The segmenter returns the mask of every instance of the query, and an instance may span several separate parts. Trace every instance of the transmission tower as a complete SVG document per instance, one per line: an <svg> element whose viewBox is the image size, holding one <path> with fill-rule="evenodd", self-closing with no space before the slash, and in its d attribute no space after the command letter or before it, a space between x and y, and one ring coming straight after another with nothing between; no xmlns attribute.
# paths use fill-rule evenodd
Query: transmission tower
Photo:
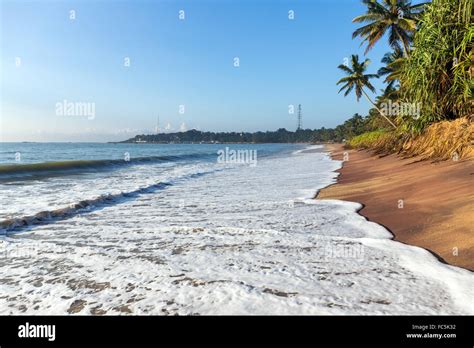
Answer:
<svg viewBox="0 0 474 348"><path fill-rule="evenodd" d="M301 130L302 128L302 111L301 104L299 104L298 107L297 124L297 130Z"/></svg>

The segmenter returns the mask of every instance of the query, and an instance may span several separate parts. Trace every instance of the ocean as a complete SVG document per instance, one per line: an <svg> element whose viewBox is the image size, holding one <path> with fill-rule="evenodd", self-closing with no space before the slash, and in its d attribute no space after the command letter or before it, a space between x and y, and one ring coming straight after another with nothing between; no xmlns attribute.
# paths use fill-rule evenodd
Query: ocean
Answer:
<svg viewBox="0 0 474 348"><path fill-rule="evenodd" d="M285 144L244 145L240 144L96 144L58 143L1 143L0 151L0 314L208 314L474 314L474 277L472 272L441 263L427 250L393 241L389 231L357 214L360 203L313 199L318 190L336 182L341 162L332 160L321 145Z"/></svg>

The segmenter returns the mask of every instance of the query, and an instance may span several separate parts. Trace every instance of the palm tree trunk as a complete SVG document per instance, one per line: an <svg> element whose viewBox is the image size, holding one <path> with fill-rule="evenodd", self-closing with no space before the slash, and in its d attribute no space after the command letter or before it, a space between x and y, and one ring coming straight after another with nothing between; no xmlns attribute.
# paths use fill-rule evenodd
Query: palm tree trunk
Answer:
<svg viewBox="0 0 474 348"><path fill-rule="evenodd" d="M407 43L406 43L400 35L399 32L397 35L399 38L400 39L403 52L403 54L404 58L408 58L409 53L410 49L409 43ZM408 48L407 45L408 44Z"/></svg>
<svg viewBox="0 0 474 348"><path fill-rule="evenodd" d="M365 96L369 101L378 111L393 127L395 129L397 128L395 124L383 113L371 99L368 95L363 88L361 90Z"/></svg>
<svg viewBox="0 0 474 348"><path fill-rule="evenodd" d="M402 45L404 54L404 58L408 58L409 52L408 54L409 50L409 47L408 49L402 41Z"/></svg>

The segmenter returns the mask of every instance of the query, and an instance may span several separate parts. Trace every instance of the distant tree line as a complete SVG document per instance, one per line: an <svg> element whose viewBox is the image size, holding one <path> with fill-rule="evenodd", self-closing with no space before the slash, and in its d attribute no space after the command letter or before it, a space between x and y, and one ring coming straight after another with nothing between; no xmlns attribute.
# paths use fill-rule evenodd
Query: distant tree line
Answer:
<svg viewBox="0 0 474 348"><path fill-rule="evenodd" d="M291 131L281 128L276 131L256 132L204 132L193 129L185 132L166 133L162 133L146 135L138 135L123 142L128 143L212 143L308 143L331 142L341 142L372 129L371 125L373 117L369 116L366 117L356 114L341 125L334 128L302 129L295 131Z"/></svg>

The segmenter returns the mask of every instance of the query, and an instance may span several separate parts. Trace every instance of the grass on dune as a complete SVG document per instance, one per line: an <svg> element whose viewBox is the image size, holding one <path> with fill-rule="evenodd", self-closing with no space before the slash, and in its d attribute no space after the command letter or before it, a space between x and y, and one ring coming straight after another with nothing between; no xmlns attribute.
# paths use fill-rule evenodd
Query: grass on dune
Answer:
<svg viewBox="0 0 474 348"><path fill-rule="evenodd" d="M383 129L380 130L377 130L363 133L351 139L348 143L349 147L354 148L364 149L371 148L382 139L391 133Z"/></svg>
<svg viewBox="0 0 474 348"><path fill-rule="evenodd" d="M378 130L364 133L351 139L348 143L348 147L360 149L370 149L379 154L386 154L397 153L404 157L420 156L421 159L441 160L454 159L474 159L474 124L467 118L465 117L451 121L444 121L435 123L426 128L420 135L413 137L408 137L402 133L396 131Z"/></svg>
<svg viewBox="0 0 474 348"><path fill-rule="evenodd" d="M432 124L419 136L404 142L402 151L405 156L420 156L424 159L437 159L441 160L452 159L470 159L474 158L474 124L465 117L450 121L445 121Z"/></svg>

